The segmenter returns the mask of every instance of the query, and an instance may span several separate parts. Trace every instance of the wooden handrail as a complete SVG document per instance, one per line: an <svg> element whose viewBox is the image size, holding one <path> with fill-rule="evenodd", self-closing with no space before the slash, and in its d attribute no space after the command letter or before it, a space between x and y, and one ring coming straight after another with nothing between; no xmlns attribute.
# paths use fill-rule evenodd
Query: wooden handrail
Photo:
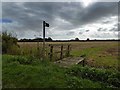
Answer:
<svg viewBox="0 0 120 90"><path fill-rule="evenodd" d="M49 52L50 58L51 61L53 58L53 54L56 53L60 53L60 59L63 59L64 55L63 57L64 54L63 53L65 52L68 58L70 55L70 44L49 44L50 48L50 54ZM60 46L60 51L57 51L53 53L53 47L55 47L56 46ZM67 46L66 48L68 49L64 50L64 47Z"/></svg>

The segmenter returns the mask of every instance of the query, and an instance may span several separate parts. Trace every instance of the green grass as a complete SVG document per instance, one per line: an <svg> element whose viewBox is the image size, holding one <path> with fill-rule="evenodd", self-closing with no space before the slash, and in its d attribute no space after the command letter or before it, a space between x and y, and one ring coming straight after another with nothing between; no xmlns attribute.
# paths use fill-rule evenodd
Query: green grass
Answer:
<svg viewBox="0 0 120 90"><path fill-rule="evenodd" d="M71 53L71 55L76 56L74 57L79 56L85 55L85 57L88 62L88 63L92 60L93 61L91 64L90 62L91 66L101 67L114 69L118 69L118 57L113 55L108 54L104 54L104 52L108 49L113 48L111 47L115 47L118 45L111 45L107 47L106 46L96 47L90 48L86 48L82 50L73 50Z"/></svg>
<svg viewBox="0 0 120 90"><path fill-rule="evenodd" d="M66 68L59 67L50 62L46 60L45 61L41 61L38 59L32 58L33 60L29 60L31 59L31 57L16 56L8 55L3 55L2 58L3 69L2 73L3 77L2 78L3 84L3 88L102 88L107 87L110 85L106 86L107 85L98 81L94 81L89 79L90 78L86 78L75 76L71 76L71 74L68 74L69 69L64 69ZM19 62L22 61L24 60L26 60L22 63ZM29 61L33 63L25 63Z"/></svg>
<svg viewBox="0 0 120 90"><path fill-rule="evenodd" d="M2 64L2 73L3 88L100 88L115 87L119 87L120 85L120 81L118 77L119 76L119 72L117 70L118 60L116 56L104 53L107 49L115 47L117 47L117 44L111 43L110 42L108 46L107 43L81 43L72 43L76 47L72 50L71 55L76 56L74 57L84 55L88 63L87 62L87 66L83 67L79 65L71 67L67 69L60 67L56 65L51 62L50 63L47 57L46 56L46 60L42 61L39 58L42 56L38 56L43 54L39 53L38 54L37 48L30 44L24 47L24 46L20 48L20 53L19 51L17 52L21 54L13 55L2 55L2 63L1 62L0 65ZM46 47L46 52L49 53L49 49L47 48ZM90 66L94 66L96 68L91 68ZM85 46L83 49L82 46ZM14 51L15 50L16 53L16 49L13 50ZM93 60L92 61L92 62L89 61Z"/></svg>
<svg viewBox="0 0 120 90"><path fill-rule="evenodd" d="M3 87L28 87L26 88L31 87L57 87L55 86L60 87L64 87L64 69L59 68L56 66L49 63L51 62L45 62L47 61L41 62L37 60L35 61L37 62L32 62L32 64L27 64L29 65L23 64L21 64L17 61L19 56L15 57L16 56L12 56L4 55L3 58Z"/></svg>

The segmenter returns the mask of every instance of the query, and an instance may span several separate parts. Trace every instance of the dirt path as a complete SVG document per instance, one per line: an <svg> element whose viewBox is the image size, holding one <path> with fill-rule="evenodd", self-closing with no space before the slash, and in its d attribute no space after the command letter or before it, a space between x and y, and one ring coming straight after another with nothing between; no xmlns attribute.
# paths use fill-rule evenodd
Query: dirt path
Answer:
<svg viewBox="0 0 120 90"><path fill-rule="evenodd" d="M69 58L65 58L61 60L53 62L56 64L62 67L69 67L73 65L78 64L84 60L84 58L82 57L67 57Z"/></svg>

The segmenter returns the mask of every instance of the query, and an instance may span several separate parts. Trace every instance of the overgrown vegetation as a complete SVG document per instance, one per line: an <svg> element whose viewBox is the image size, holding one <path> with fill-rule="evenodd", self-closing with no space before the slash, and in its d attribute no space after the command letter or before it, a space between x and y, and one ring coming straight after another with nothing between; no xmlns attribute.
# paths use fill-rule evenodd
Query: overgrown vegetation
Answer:
<svg viewBox="0 0 120 90"><path fill-rule="evenodd" d="M3 55L3 69L2 73L3 77L3 88L98 88L115 87L119 87L119 73L115 71L108 71L104 69L103 70L94 68L77 66L67 69L59 67L48 61L41 61L38 59L33 59L35 60L31 62L33 63L25 63L31 61L30 58L31 57L24 57L7 55Z"/></svg>
<svg viewBox="0 0 120 90"><path fill-rule="evenodd" d="M76 76L80 78L83 77L81 78L86 78L91 80L94 81L99 81L107 84L112 86L119 87L120 87L120 72L111 70L103 69L89 68L91 67L85 66L87 67L82 67L78 65L76 66L75 66L71 68L68 68L70 69L66 72L69 74L73 76Z"/></svg>
<svg viewBox="0 0 120 90"><path fill-rule="evenodd" d="M17 53L18 54L17 50L19 50L17 42L18 41L16 37L12 36L12 34L8 33L7 32L7 31L3 32L2 33L2 53L4 54L9 53L7 54L11 54L15 53L13 54Z"/></svg>

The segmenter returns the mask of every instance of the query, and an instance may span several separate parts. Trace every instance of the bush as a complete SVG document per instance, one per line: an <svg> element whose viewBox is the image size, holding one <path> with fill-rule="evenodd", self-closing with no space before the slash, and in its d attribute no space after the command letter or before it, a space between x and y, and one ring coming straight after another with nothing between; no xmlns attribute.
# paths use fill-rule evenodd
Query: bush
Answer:
<svg viewBox="0 0 120 90"><path fill-rule="evenodd" d="M8 53L13 54L12 52L16 53L17 52L13 52L15 51L17 51L19 46L18 47L17 41L18 41L16 37L12 36L13 35L9 33L8 35L7 31L4 32L2 32L2 53L4 54ZM13 48L15 48L15 50L13 51Z"/></svg>

